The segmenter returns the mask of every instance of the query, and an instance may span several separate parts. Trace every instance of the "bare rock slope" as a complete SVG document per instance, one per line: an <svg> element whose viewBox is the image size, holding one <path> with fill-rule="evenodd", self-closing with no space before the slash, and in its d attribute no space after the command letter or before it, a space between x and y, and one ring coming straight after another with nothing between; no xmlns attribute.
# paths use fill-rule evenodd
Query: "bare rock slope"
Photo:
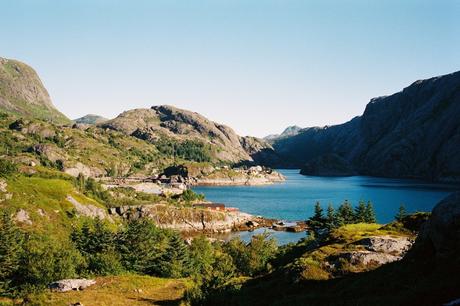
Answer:
<svg viewBox="0 0 460 306"><path fill-rule="evenodd" d="M124 112L114 119L108 121L99 125L102 127L124 132L126 134L150 141L154 143L163 139L167 138L179 141L191 140L195 140L211 146L215 160L219 160L238 163L245 161L253 161L258 162L263 159L276 159L276 155L271 145L260 139L252 137L242 137L236 134L230 127L214 122L195 112L181 109L167 105L161 105L146 109L135 109Z"/></svg>
<svg viewBox="0 0 460 306"><path fill-rule="evenodd" d="M21 62L15 60L0 58L0 110L6 112L15 114L27 117L31 117L51 121L59 124L66 123L70 123L70 120L56 109L52 103L48 93L37 74L31 67Z"/></svg>

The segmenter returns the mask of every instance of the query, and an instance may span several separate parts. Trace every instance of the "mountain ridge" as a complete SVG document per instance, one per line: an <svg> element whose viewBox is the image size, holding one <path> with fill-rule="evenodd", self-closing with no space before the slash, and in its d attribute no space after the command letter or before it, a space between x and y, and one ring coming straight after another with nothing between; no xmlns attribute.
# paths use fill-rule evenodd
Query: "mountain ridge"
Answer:
<svg viewBox="0 0 460 306"><path fill-rule="evenodd" d="M358 116L345 123L321 128L307 128L297 135L277 140L272 144L275 149L291 167L301 167L319 157L326 154L335 154L350 163L358 174L377 176L417 178L438 181L460 181L460 158L458 150L460 146L460 98L460 71L449 74L416 81L399 92L392 95L373 98L367 105L362 116ZM304 174L321 175L321 169L314 172L304 171Z"/></svg>

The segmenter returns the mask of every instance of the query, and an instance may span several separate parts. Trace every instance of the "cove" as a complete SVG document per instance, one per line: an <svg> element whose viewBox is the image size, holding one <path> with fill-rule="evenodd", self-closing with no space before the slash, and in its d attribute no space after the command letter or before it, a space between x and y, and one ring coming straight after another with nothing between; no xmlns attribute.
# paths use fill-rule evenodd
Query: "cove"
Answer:
<svg viewBox="0 0 460 306"><path fill-rule="evenodd" d="M318 200L325 210L329 202L336 208L345 200L349 200L354 207L360 200L371 201L374 206L378 222L387 223L392 221L400 205L404 204L408 212L425 211L431 211L435 204L453 191L460 189L457 185L438 184L414 180L381 178L361 176L343 177L327 177L305 176L299 174L299 170L294 169L284 170L276 170L280 172L286 177L286 181L272 185L260 186L199 186L192 188L195 192L204 194L206 199L214 202L223 203L227 206L236 207L245 212L265 217L291 221L307 220L313 213L314 205Z"/></svg>

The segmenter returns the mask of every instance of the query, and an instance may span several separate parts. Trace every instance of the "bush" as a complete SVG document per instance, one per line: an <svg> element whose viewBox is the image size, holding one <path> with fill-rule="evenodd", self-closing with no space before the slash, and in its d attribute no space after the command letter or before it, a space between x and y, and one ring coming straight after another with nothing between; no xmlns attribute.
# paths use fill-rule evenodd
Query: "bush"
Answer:
<svg viewBox="0 0 460 306"><path fill-rule="evenodd" d="M240 275L256 276L269 271L271 269L270 262L275 256L278 250L276 240L272 238L269 238L269 234L263 234L259 235L254 235L251 240L251 242L247 245L239 238L234 239L223 245L223 251L230 255L236 268Z"/></svg>
<svg viewBox="0 0 460 306"><path fill-rule="evenodd" d="M70 244L60 241L48 240L38 236L30 239L24 246L24 251L21 256L20 265L16 280L18 286L24 291L29 291L44 288L50 283L57 280L76 277L79 270L84 263L83 259L79 252Z"/></svg>
<svg viewBox="0 0 460 306"><path fill-rule="evenodd" d="M15 164L8 160L2 159L0 161L0 177L7 177L17 172L18 170L16 164Z"/></svg>
<svg viewBox="0 0 460 306"><path fill-rule="evenodd" d="M186 189L180 196L180 198L186 202L203 201L205 197L204 196L203 194L198 194L194 192L194 191L190 189Z"/></svg>
<svg viewBox="0 0 460 306"><path fill-rule="evenodd" d="M0 216L0 293L10 292L12 279L17 276L17 272L20 266L20 261L23 250L24 235L15 225L8 212L2 212Z"/></svg>

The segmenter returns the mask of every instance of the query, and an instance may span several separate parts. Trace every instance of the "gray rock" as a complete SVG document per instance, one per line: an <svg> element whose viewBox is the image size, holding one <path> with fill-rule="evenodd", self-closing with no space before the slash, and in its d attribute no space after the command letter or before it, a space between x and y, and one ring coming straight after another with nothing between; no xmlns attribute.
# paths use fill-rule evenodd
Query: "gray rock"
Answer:
<svg viewBox="0 0 460 306"><path fill-rule="evenodd" d="M385 253L396 255L400 256L404 254L409 250L413 243L410 238L404 237L377 236L375 237L371 237L365 238L356 242L355 244L361 245L365 247L369 251Z"/></svg>
<svg viewBox="0 0 460 306"><path fill-rule="evenodd" d="M16 214L14 218L17 222L24 223L30 225L32 224L32 222L29 215L27 211L23 209L20 209Z"/></svg>
<svg viewBox="0 0 460 306"><path fill-rule="evenodd" d="M48 286L52 291L61 292L65 292L75 290L83 290L97 283L96 282L95 280L81 279L63 279L65 280L60 280L52 283Z"/></svg>
<svg viewBox="0 0 460 306"><path fill-rule="evenodd" d="M371 265L381 265L393 262L401 259L401 257L385 253L366 251L356 251L352 252L343 253L340 257L347 259L352 265L362 265L366 266Z"/></svg>
<svg viewBox="0 0 460 306"><path fill-rule="evenodd" d="M85 205L80 203L75 199L72 196L68 195L66 199L75 207L75 209L79 215L81 215L93 218L98 218L102 220L106 219L110 221L111 222L113 222L112 218L107 214L106 210L103 209L98 207L91 204L85 204Z"/></svg>

